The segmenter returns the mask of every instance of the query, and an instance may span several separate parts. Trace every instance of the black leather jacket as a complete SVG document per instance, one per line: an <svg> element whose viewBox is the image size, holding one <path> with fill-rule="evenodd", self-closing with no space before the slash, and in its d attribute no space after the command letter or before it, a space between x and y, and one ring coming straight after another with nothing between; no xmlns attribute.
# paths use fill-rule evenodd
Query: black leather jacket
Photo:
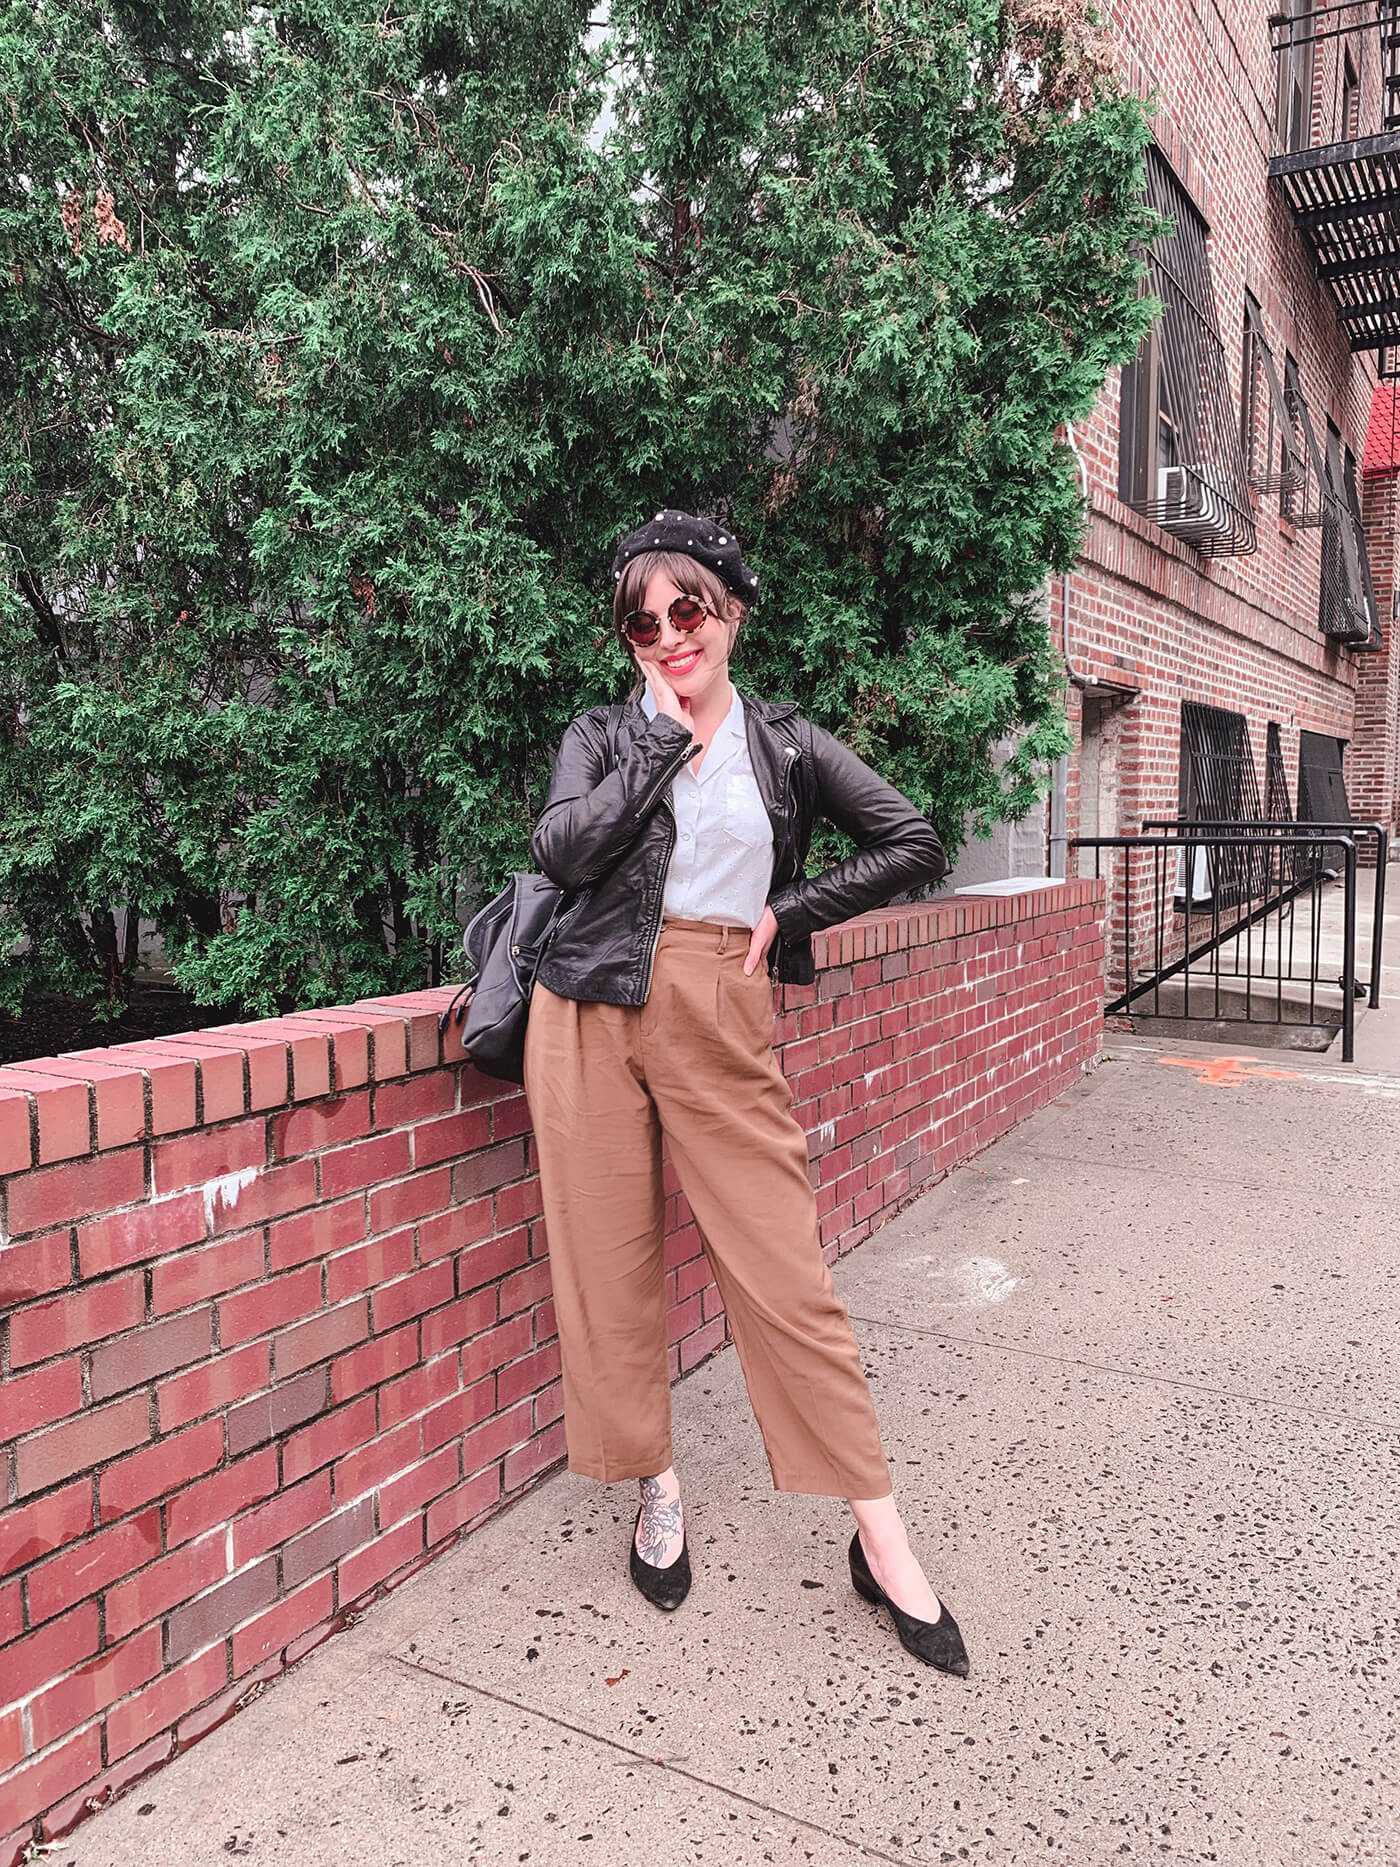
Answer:
<svg viewBox="0 0 1400 1867"><path fill-rule="evenodd" d="M537 978L551 991L565 998L635 1006L646 1002L662 919L663 890L676 835L668 787L696 747L688 728L663 714L651 719L633 699L616 722L616 763L609 753L610 708L598 707L570 723L555 760L548 799L531 841L534 863L567 894L583 891L565 912L540 966ZM748 748L756 781L773 830L773 870L768 902L780 929L769 951L769 970L781 983L808 984L815 978L810 935L941 877L949 866L936 832L912 805L841 742L803 717L794 704L773 704L742 697ZM804 868L816 817L826 817L858 844L857 854L809 879Z"/></svg>

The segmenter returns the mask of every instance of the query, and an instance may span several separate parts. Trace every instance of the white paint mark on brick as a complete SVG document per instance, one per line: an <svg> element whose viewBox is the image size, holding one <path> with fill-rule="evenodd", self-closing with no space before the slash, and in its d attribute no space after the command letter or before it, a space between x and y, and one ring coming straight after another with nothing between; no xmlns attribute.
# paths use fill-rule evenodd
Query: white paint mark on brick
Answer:
<svg viewBox="0 0 1400 1867"><path fill-rule="evenodd" d="M225 1210L231 1209L237 1204L243 1190L257 1177L260 1170L255 1166L250 1166L206 1182L202 1189L206 1222L211 1229L214 1225L216 1204Z"/></svg>

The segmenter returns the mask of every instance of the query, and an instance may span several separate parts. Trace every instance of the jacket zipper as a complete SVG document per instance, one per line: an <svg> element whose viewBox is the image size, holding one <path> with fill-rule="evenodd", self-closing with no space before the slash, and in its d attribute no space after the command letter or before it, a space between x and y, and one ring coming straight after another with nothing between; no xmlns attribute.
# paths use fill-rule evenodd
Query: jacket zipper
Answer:
<svg viewBox="0 0 1400 1867"><path fill-rule="evenodd" d="M661 872L661 879L645 977L642 1004L648 1000L664 916L665 877L676 841L676 828L673 814L667 806L666 813L670 821L669 837ZM698 749L698 742L692 740L671 768L666 771L643 800L634 817L634 821L641 822L662 790L670 785L678 773Z"/></svg>
<svg viewBox="0 0 1400 1867"><path fill-rule="evenodd" d="M698 749L698 742L692 740L670 768L665 771L645 796L634 815L634 822L640 822L648 813L662 790L669 786L682 768L695 754Z"/></svg>
<svg viewBox="0 0 1400 1867"><path fill-rule="evenodd" d="M799 748L795 746L788 746L785 753L787 763L784 780L783 804L785 821L790 820L789 806L791 797L792 781L796 761L799 756Z"/></svg>
<svg viewBox="0 0 1400 1867"><path fill-rule="evenodd" d="M785 832L791 839L792 831L792 817L791 800L793 777L797 760L800 754L800 747L788 746L785 750L786 767L784 775L782 798L782 818ZM776 948L786 946L780 930L772 947ZM773 970L777 971L777 953L770 948Z"/></svg>
<svg viewBox="0 0 1400 1867"><path fill-rule="evenodd" d="M668 808L667 814L670 819L670 834L661 873L661 881L647 967L645 976L642 1003L646 1003L649 997L656 955L664 918L664 897L666 872L675 846L676 834L675 821Z"/></svg>
<svg viewBox="0 0 1400 1867"><path fill-rule="evenodd" d="M672 782L679 771L689 758L693 757L698 748L698 742L692 741L672 768L666 771L646 795L634 815L633 822L638 823L648 814L661 790ZM591 886L607 873L612 864L606 860L602 865L584 877L579 884L579 890Z"/></svg>

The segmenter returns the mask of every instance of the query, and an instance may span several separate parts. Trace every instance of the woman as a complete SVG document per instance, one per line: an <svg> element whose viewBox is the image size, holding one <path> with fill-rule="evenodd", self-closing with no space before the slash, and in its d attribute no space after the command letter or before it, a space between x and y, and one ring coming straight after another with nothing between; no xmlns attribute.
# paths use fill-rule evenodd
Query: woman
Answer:
<svg viewBox="0 0 1400 1867"><path fill-rule="evenodd" d="M927 1663L963 1676L969 1665L956 1623L928 1584L901 1524L857 1347L823 1258L804 1135L772 1048L772 982L812 982L811 933L939 877L947 866L938 838L912 805L839 742L786 706L738 696L729 679L730 652L759 586L727 528L669 509L619 543L613 565L614 623L642 678L625 708L586 712L566 730L532 848L540 869L576 899L561 921L539 970L528 1021L524 1076L539 1157L560 1343L570 1469L608 1482L638 1477L641 1495L628 1566L638 1589L659 1608L677 1608L691 1585L679 1481L672 1465L663 1240L662 1135L698 1224L726 1311L777 1489L847 1497L858 1525L849 1550L852 1583L867 1600L888 1607L904 1647ZM811 879L804 872L813 819L821 813L854 839L858 853Z"/></svg>

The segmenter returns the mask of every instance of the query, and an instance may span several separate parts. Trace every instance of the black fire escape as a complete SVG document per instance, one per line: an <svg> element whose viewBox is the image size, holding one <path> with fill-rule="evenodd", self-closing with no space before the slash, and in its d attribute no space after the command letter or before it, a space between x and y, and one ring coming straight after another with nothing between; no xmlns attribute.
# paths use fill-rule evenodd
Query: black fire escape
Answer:
<svg viewBox="0 0 1400 1867"><path fill-rule="evenodd" d="M1269 175L1279 184L1313 256L1318 278L1328 286L1352 351L1376 350L1378 373L1390 376L1389 359L1400 351L1400 0L1353 0L1317 7L1304 0L1289 0L1269 19L1277 76L1275 143ZM1296 524L1322 526L1320 629L1333 640L1356 649L1379 649L1383 640L1365 544L1354 462L1332 422L1320 433L1302 391L1296 365L1289 359L1281 382L1255 306L1249 306L1248 354L1268 381L1268 418L1258 447L1248 389L1243 424L1254 486L1277 485L1285 514Z"/></svg>
<svg viewBox="0 0 1400 1867"><path fill-rule="evenodd" d="M1269 19L1278 77L1275 147L1269 174L1279 182L1315 258L1319 278L1329 285L1353 351L1374 349L1382 353L1400 345L1400 0L1348 0L1347 4L1312 7L1303 0L1290 0Z"/></svg>

